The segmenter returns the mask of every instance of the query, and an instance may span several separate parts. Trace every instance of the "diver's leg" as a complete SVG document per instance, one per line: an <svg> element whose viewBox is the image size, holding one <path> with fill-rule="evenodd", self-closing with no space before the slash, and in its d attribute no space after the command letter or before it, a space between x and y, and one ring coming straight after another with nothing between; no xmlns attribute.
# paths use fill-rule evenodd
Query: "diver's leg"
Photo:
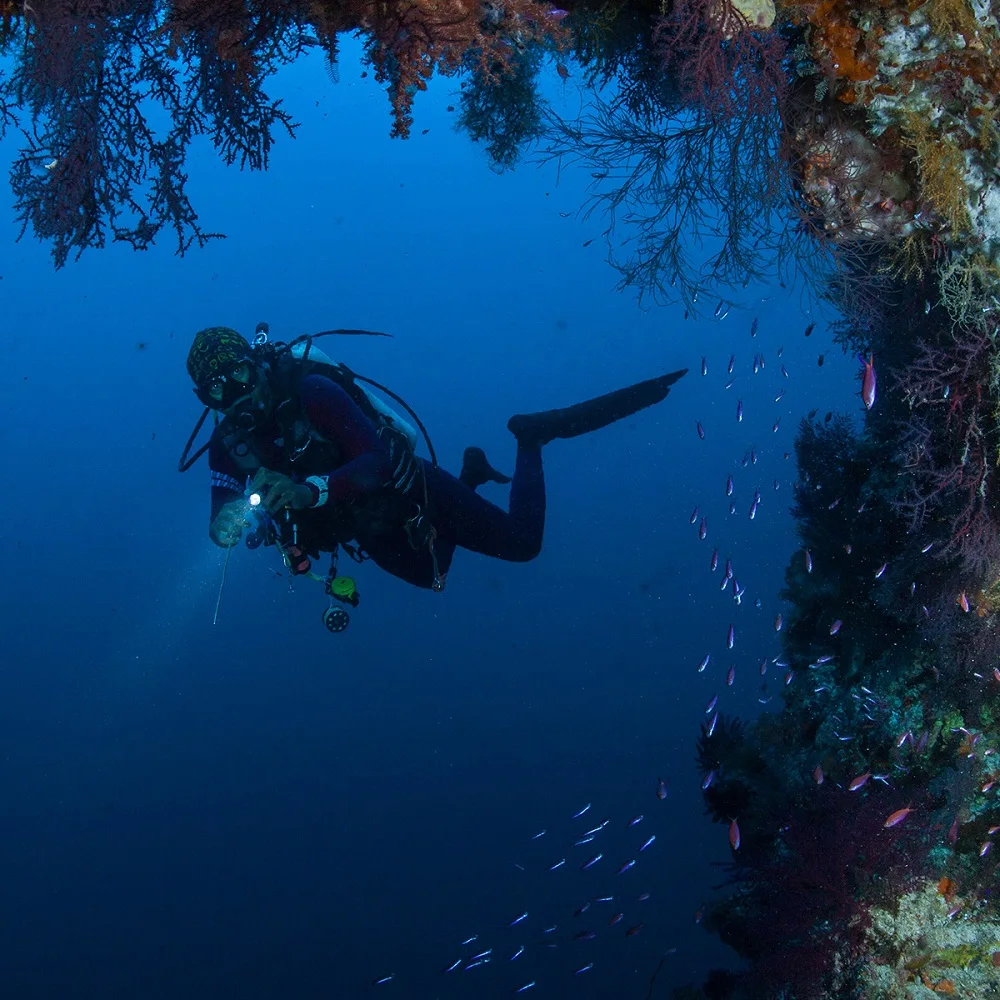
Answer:
<svg viewBox="0 0 1000 1000"><path fill-rule="evenodd" d="M391 533L365 540L359 539L361 546L375 564L385 571L414 586L431 589L435 581L434 562L428 548L415 549L411 546L405 530L401 528ZM438 574L444 575L450 567L455 547L454 543L438 537L434 547Z"/></svg>
<svg viewBox="0 0 1000 1000"><path fill-rule="evenodd" d="M511 561L527 561L535 557L541 549L545 515L545 490L540 447L519 445L507 512L481 497L455 477L443 470L425 463L431 520L438 532L439 545L460 546L485 555Z"/></svg>

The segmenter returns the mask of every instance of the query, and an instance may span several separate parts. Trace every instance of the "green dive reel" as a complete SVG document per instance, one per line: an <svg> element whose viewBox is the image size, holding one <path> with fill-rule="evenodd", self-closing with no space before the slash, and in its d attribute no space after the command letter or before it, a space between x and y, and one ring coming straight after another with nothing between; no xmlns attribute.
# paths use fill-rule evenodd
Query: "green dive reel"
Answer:
<svg viewBox="0 0 1000 1000"><path fill-rule="evenodd" d="M344 631L350 623L350 616L342 605L347 604L353 607L357 607L360 599L354 578L339 575L328 578L326 582L325 591L331 600L330 605L323 613L323 623L330 633L339 633Z"/></svg>

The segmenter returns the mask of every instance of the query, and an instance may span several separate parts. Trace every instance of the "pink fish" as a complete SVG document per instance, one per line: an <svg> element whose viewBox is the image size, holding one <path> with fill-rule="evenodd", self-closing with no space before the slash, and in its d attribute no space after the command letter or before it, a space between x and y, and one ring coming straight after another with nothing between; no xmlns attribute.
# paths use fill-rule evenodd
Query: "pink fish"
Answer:
<svg viewBox="0 0 1000 1000"><path fill-rule="evenodd" d="M875 371L873 354L870 354L867 361L859 354L859 359L864 366L862 378L861 396L865 406L869 411L873 406L876 399L876 384L877 380Z"/></svg>
<svg viewBox="0 0 1000 1000"><path fill-rule="evenodd" d="M831 636L837 635L839 631L842 626L842 621L838 619L830 625L829 632Z"/></svg>
<svg viewBox="0 0 1000 1000"><path fill-rule="evenodd" d="M824 782L825 778L821 765L817 765L812 774L813 779L817 785L821 785Z"/></svg>
<svg viewBox="0 0 1000 1000"><path fill-rule="evenodd" d="M731 665L728 671L726 680L727 686L733 686L735 679L735 665Z"/></svg>
<svg viewBox="0 0 1000 1000"><path fill-rule="evenodd" d="M848 790L852 792L857 791L865 785L872 776L872 772L867 772L853 779L848 786Z"/></svg>
<svg viewBox="0 0 1000 1000"><path fill-rule="evenodd" d="M883 825L886 829L894 827L903 821L913 810L912 806L908 806L895 811L888 816Z"/></svg>
<svg viewBox="0 0 1000 1000"><path fill-rule="evenodd" d="M739 849L741 841L741 834L737 819L732 819L729 830L729 840L732 850L736 851Z"/></svg>

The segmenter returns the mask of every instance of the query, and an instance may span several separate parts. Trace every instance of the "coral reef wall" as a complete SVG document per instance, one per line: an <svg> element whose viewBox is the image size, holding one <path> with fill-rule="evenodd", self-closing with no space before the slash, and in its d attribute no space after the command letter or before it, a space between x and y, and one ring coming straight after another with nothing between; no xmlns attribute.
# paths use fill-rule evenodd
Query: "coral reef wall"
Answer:
<svg viewBox="0 0 1000 1000"><path fill-rule="evenodd" d="M220 235L204 229L186 191L185 154L192 140L207 136L225 162L264 170L274 142L294 134L295 123L264 86L279 66L319 50L336 78L340 33L361 34L368 70L387 88L391 132L404 138L413 126L414 97L434 74L464 74L461 124L502 170L514 164L524 144L541 136L551 155L587 162L603 188L595 207L628 214L640 232L634 257L619 264L623 283L700 308L766 272L765 258L796 262L843 310L835 336L858 360L866 423L804 421L798 434L796 508L802 547L787 569L783 666L800 679L785 687L783 708L747 725L725 719L699 740L699 764L717 775L705 791L706 806L721 824L739 814L729 889L709 907L704 923L747 960L745 975L716 974L690 995L764 998L986 996L1000 990L1000 919L994 904L1000 788L1000 532L998 526L1000 447L1000 188L1000 29L993 6L981 0L663 0L659 3L582 0L564 9L533 0L138 0L52 0L46 3L0 2L0 46L10 65L0 84L0 132L24 139L10 177L22 228L51 244L56 266L115 239L141 250L166 237L182 254ZM588 86L617 81L614 101L576 123L547 117L534 85L546 61L565 79L577 73ZM691 236L709 233L722 249L700 271L687 256Z"/></svg>

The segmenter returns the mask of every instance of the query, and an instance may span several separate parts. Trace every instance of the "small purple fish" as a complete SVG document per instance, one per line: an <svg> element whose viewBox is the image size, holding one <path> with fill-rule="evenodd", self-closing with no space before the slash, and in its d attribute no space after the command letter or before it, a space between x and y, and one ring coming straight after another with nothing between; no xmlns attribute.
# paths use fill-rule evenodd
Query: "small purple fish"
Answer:
<svg viewBox="0 0 1000 1000"><path fill-rule="evenodd" d="M699 508L696 506L693 510L690 517L690 522L693 526L698 520L699 514Z"/></svg>
<svg viewBox="0 0 1000 1000"><path fill-rule="evenodd" d="M701 787L704 792L712 785L715 775L715 770L710 770L703 779Z"/></svg>
<svg viewBox="0 0 1000 1000"><path fill-rule="evenodd" d="M634 867L636 863L635 858L625 862L616 870L616 874L622 874Z"/></svg>
<svg viewBox="0 0 1000 1000"><path fill-rule="evenodd" d="M728 365L727 373L731 375L733 372L735 361L735 355L731 355Z"/></svg>
<svg viewBox="0 0 1000 1000"><path fill-rule="evenodd" d="M699 527L699 540L705 540L707 536L707 519L704 517L702 517Z"/></svg>
<svg viewBox="0 0 1000 1000"><path fill-rule="evenodd" d="M700 439L705 440L705 430L700 422L696 422L697 433Z"/></svg>
<svg viewBox="0 0 1000 1000"><path fill-rule="evenodd" d="M731 650L734 646L735 640L735 634L734 625L730 624L728 628L727 635L727 648Z"/></svg>
<svg viewBox="0 0 1000 1000"><path fill-rule="evenodd" d="M706 655L697 668L697 672L701 673L706 669L710 661L710 654L706 654Z"/></svg>
<svg viewBox="0 0 1000 1000"><path fill-rule="evenodd" d="M779 427L781 420L780 416L774 423L771 431L776 433Z"/></svg>
<svg viewBox="0 0 1000 1000"><path fill-rule="evenodd" d="M718 549L714 549L710 562L710 571L714 572L718 566L719 556Z"/></svg>
<svg viewBox="0 0 1000 1000"><path fill-rule="evenodd" d="M840 630L842 626L842 622L839 618L830 625L829 634L832 636L837 635Z"/></svg>
<svg viewBox="0 0 1000 1000"><path fill-rule="evenodd" d="M738 422L742 422L743 416L743 408L742 401L738 400L737 406L736 417Z"/></svg>
<svg viewBox="0 0 1000 1000"><path fill-rule="evenodd" d="M668 796L668 788L667 783L663 778L658 778L658 782L656 794L658 799L661 801L665 800Z"/></svg>
<svg viewBox="0 0 1000 1000"><path fill-rule="evenodd" d="M654 834L648 837L640 847L639 850L640 853L644 851L653 844L656 839L656 835Z"/></svg>
<svg viewBox="0 0 1000 1000"><path fill-rule="evenodd" d="M726 489L726 495L731 496L734 490L734 481L731 474L727 476Z"/></svg>
<svg viewBox="0 0 1000 1000"><path fill-rule="evenodd" d="M807 573L811 573L813 570L813 560L809 549L804 549L805 558L805 562Z"/></svg>
<svg viewBox="0 0 1000 1000"><path fill-rule="evenodd" d="M713 735L718 722L719 714L717 711L710 720L706 730L706 736L710 737Z"/></svg>
<svg viewBox="0 0 1000 1000"><path fill-rule="evenodd" d="M575 820L583 816L591 807L591 803L588 803L583 807L575 813L570 817Z"/></svg>
<svg viewBox="0 0 1000 1000"><path fill-rule="evenodd" d="M706 376L708 372L707 371L707 362L705 357L702 357L701 362L701 372L702 376Z"/></svg>
<svg viewBox="0 0 1000 1000"><path fill-rule="evenodd" d="M750 507L749 512L749 518L751 521L755 519L755 516L758 508L759 500L754 499Z"/></svg>
<svg viewBox="0 0 1000 1000"><path fill-rule="evenodd" d="M726 680L727 686L733 686L735 679L735 665L731 665L727 674Z"/></svg>
<svg viewBox="0 0 1000 1000"><path fill-rule="evenodd" d="M631 828L639 824L644 818L643 814L636 814L627 824L627 828Z"/></svg>
<svg viewBox="0 0 1000 1000"><path fill-rule="evenodd" d="M513 927L521 923L528 918L528 912L526 911L519 915L509 922L508 927Z"/></svg>
<svg viewBox="0 0 1000 1000"><path fill-rule="evenodd" d="M581 870L588 870L598 863L603 858L603 854L598 853L594 855L581 865Z"/></svg>
<svg viewBox="0 0 1000 1000"><path fill-rule="evenodd" d="M714 710L718 700L718 695L714 695L710 700L707 705L705 711L706 715L710 714Z"/></svg>
<svg viewBox="0 0 1000 1000"><path fill-rule="evenodd" d="M881 565L875 572L875 579L879 579L883 576L887 569L888 563L886 562Z"/></svg>
<svg viewBox="0 0 1000 1000"><path fill-rule="evenodd" d="M557 22L562 20L569 15L569 11L563 9L555 8L546 12L546 15L549 19Z"/></svg>

